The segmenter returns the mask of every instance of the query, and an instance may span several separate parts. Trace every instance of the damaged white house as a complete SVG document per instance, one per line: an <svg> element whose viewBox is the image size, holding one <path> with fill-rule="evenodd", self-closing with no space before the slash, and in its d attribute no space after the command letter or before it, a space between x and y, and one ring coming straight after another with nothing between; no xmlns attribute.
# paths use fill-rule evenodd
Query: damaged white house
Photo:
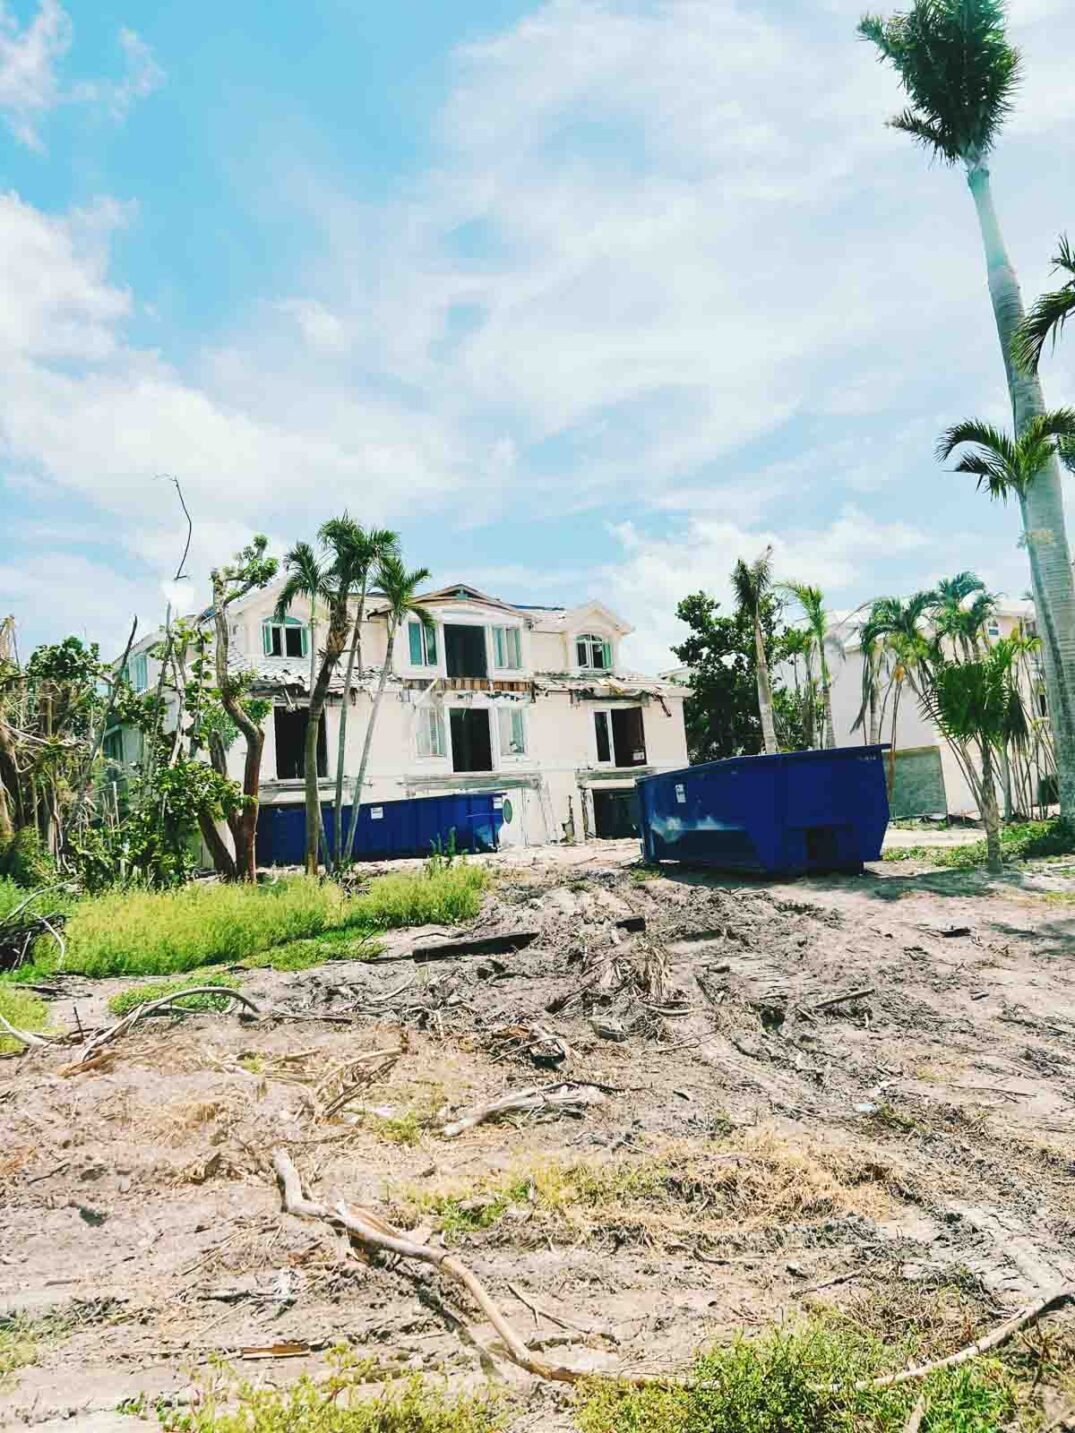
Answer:
<svg viewBox="0 0 1075 1433"><path fill-rule="evenodd" d="M362 804L481 790L503 794L501 844L539 844L553 841L630 835L634 829L634 778L687 765L682 685L624 671L619 646L631 627L598 601L571 608L512 605L458 583L421 596L436 622L429 630L413 619L399 636L375 732ZM270 700L260 795L264 807L302 806L310 669L310 609L299 599L282 622L274 615L280 580L229 607L233 664L253 674L252 691ZM375 596L370 599L363 634L364 670L345 693L343 664L334 672L318 745L318 771L324 803L333 800L341 707L349 701L345 756L345 790L351 790L387 644L386 625ZM154 682L153 635L133 648L127 666L136 687ZM118 760L136 760L135 733L116 731L108 737L107 754ZM241 778L240 743L229 751L230 775Z"/></svg>

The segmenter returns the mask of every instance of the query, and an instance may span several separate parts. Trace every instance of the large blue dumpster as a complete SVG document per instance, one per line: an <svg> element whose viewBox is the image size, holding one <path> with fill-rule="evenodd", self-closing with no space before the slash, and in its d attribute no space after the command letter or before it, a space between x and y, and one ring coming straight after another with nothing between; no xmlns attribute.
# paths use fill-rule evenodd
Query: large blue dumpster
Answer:
<svg viewBox="0 0 1075 1433"><path fill-rule="evenodd" d="M458 852L496 851L503 819L503 792L467 793L367 803L361 806L354 850L357 859L380 859L409 856L427 856L437 848L447 848L453 843ZM305 848L305 810L302 804L264 805L260 808L256 842L256 857L259 865L294 865L303 863ZM333 806L322 805L323 830L331 844L333 831ZM343 808L344 834L349 828L351 807Z"/></svg>
<svg viewBox="0 0 1075 1433"><path fill-rule="evenodd" d="M763 756L737 757L637 779L643 852L647 861L672 860L730 870L785 875L827 871L860 872L864 862L879 859L889 816L882 746L858 746Z"/></svg>

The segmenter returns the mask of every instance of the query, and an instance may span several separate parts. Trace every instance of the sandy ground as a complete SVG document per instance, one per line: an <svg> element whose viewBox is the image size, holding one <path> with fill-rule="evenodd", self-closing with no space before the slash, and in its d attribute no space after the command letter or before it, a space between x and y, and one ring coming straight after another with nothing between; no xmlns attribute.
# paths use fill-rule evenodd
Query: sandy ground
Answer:
<svg viewBox="0 0 1075 1433"><path fill-rule="evenodd" d="M445 933L402 932L377 963L338 962L300 973L252 972L242 986L254 999L307 1017L248 1021L220 1012L145 1022L96 1070L65 1074L78 1044L0 1060L0 1309L54 1320L34 1363L0 1388L0 1422L106 1433L141 1422L115 1412L123 1400L185 1397L216 1354L276 1383L323 1364L326 1349L342 1340L392 1366L437 1371L465 1384L483 1376L482 1356L467 1332L490 1344L492 1331L426 1275L360 1261L326 1227L282 1214L270 1163L273 1147L285 1146L315 1197L363 1204L438 1244L436 1204L451 1196L480 1228L458 1234L458 1247L532 1346L579 1368L678 1369L699 1345L828 1302L889 1325L926 1290L957 1285L966 1292L953 1345L1031 1297L1075 1276L1075 864L1041 864L999 879L902 863L873 866L864 876L767 885L668 868L655 878L638 869L634 842L503 853L477 935L536 930L535 941L516 952L417 963L408 953ZM598 1082L605 1098L579 1113L487 1123L447 1140L438 1130L449 1114L523 1087L560 1081ZM516 1429L571 1429L563 1394L497 1361L496 1373L521 1394ZM52 1004L57 1027L106 1025L105 1001L121 982L72 982ZM402 1052L334 1115L324 1112L350 1061L375 1048ZM581 1166L601 1176L584 1197L545 1197Z"/></svg>

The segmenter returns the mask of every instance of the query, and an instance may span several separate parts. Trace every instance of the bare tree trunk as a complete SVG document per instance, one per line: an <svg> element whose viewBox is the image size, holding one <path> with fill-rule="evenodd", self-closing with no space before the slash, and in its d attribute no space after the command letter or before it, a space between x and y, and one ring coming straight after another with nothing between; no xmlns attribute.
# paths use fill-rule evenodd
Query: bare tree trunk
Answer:
<svg viewBox="0 0 1075 1433"><path fill-rule="evenodd" d="M234 880L238 874L235 860L214 819L208 812L200 811L198 815L199 827L203 840L212 858L215 871L228 880Z"/></svg>
<svg viewBox="0 0 1075 1433"><path fill-rule="evenodd" d="M771 686L760 618L756 613L754 619L754 628L756 651L756 676L764 750L766 754L777 754L779 750L775 730Z"/></svg>
<svg viewBox="0 0 1075 1433"><path fill-rule="evenodd" d="M393 622L389 628L385 659L380 674L371 712L367 723L359 769L355 782L352 800L352 808L347 839L346 858L349 862L352 858L362 800L362 790L370 758L374 731L392 661L398 625Z"/></svg>
<svg viewBox="0 0 1075 1433"><path fill-rule="evenodd" d="M325 651L315 685L311 691L305 744L304 767L305 799L306 874L317 876L318 872L318 850L322 837L319 777L317 767L318 738L332 673L345 648L349 629L346 591L333 600ZM326 870L332 856L326 848L325 855Z"/></svg>
<svg viewBox="0 0 1075 1433"><path fill-rule="evenodd" d="M362 672L362 637L361 632L364 615L366 592L364 586L359 597L358 607L349 650L340 716L333 818L334 824L334 859L336 868L341 869L349 855L349 850L345 853L343 849L343 811L346 751L346 737L354 671L357 663L360 676Z"/></svg>
<svg viewBox="0 0 1075 1433"><path fill-rule="evenodd" d="M822 643L820 650L820 658L824 728L824 745L826 749L832 749L836 746L832 708L831 678Z"/></svg>
<svg viewBox="0 0 1075 1433"><path fill-rule="evenodd" d="M214 602L213 611L215 631L214 655L218 688L225 711L242 735L246 745L243 782L243 808L230 824L235 845L235 861L236 875L240 880L251 882L256 881L256 835L259 807L260 774L265 734L261 726L250 718L236 693L235 679L228 670L229 637L223 583L214 580Z"/></svg>
<svg viewBox="0 0 1075 1433"><path fill-rule="evenodd" d="M987 868L992 873L1000 873L1003 868L1000 837L1000 820L993 774L993 752L989 743L983 741L981 749L982 757L982 809L981 813L986 832L987 856Z"/></svg>

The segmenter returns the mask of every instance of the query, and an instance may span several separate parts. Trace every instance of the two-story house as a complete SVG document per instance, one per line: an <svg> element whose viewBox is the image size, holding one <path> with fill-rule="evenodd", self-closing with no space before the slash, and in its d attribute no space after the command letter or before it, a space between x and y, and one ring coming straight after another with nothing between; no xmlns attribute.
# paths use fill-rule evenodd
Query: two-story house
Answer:
<svg viewBox="0 0 1075 1433"><path fill-rule="evenodd" d="M631 629L598 601L571 608L510 605L463 584L424 594L421 601L435 619L431 630L413 619L399 635L374 737L363 803L469 791L504 792L503 844L537 844L574 837L630 835L634 827L634 781L637 775L687 764L682 685L624 671L619 644ZM274 616L279 582L238 601L228 610L233 666L253 673L253 690L273 703L267 722L260 798L265 805L302 805L311 662L309 608L298 601L283 622ZM318 772L325 802L333 798L341 709L349 703L344 762L348 793L359 768L362 746L387 643L387 625L375 595L369 601L363 633L363 667L345 693L343 663L333 677L318 744ZM136 686L156 680L151 637L132 650L128 666ZM130 733L111 735L111 755L131 760ZM241 742L228 753L235 777L241 776Z"/></svg>

